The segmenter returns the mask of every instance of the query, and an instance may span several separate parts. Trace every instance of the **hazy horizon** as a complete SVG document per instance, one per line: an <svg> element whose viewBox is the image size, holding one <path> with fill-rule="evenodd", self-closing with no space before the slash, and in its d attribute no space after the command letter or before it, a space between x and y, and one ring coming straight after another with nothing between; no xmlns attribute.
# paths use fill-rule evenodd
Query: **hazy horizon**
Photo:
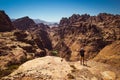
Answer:
<svg viewBox="0 0 120 80"><path fill-rule="evenodd" d="M86 13L92 15L98 15L100 13L105 13L116 14L120 14L120 4L119 6L120 0L91 0L92 1L88 0L18 0L20 1L16 0L0 0L0 9L5 11L9 16L11 18L16 18L14 19L20 18L26 16L28 16L33 19L38 19L50 22L59 22L62 17L69 17L73 14L84 14Z"/></svg>

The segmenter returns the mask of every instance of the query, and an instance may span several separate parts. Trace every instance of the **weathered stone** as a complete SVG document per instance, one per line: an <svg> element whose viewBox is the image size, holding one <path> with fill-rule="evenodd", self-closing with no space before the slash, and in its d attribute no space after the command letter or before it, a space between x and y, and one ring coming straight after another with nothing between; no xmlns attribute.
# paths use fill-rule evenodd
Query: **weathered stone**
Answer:
<svg viewBox="0 0 120 80"><path fill-rule="evenodd" d="M60 79L64 79L67 74L71 72L71 68L68 63L64 60L61 62L61 59L63 58L49 56L45 56L47 57L37 58L35 59L27 62L22 65L17 69L19 70L17 70L11 74L10 73L10 77L13 77L14 79L12 80L16 80L15 79L14 77L17 76L22 79L25 80L22 78L28 77L26 76L31 75L31 79L32 78L34 79L35 77L35 80L41 76L41 78L50 80L51 79L55 79L53 80ZM20 76L20 74L17 73L25 74L24 75L24 77ZM8 77L7 79L9 79Z"/></svg>
<svg viewBox="0 0 120 80"><path fill-rule="evenodd" d="M101 72L101 73L103 80L116 80L116 74L114 72L110 71L103 71L105 72Z"/></svg>

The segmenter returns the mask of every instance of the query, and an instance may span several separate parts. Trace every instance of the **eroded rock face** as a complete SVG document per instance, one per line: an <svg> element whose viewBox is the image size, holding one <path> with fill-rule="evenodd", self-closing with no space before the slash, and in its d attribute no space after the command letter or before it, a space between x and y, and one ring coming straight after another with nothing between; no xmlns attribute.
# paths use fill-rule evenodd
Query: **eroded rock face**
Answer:
<svg viewBox="0 0 120 80"><path fill-rule="evenodd" d="M0 31L1 29L0 34L0 78L4 76L9 74L21 64L28 60L32 59L37 56L41 57L46 55L46 51L45 53L44 47L40 48L38 46L35 41L32 34L31 35L30 31L16 30L12 30L14 29L10 20L9 21L9 17L2 11L0 11L0 18L1 16L0 23ZM22 24L24 21L25 20L25 22L28 22L24 24L26 25L21 25L19 26L22 27L20 26L26 27L26 26L28 27L23 29L27 29L30 26L32 22L28 20L28 19L26 16L27 19L22 20L17 20L18 22L20 21L20 24ZM35 55L37 54L39 53L39 55ZM39 52L38 50L39 49Z"/></svg>
<svg viewBox="0 0 120 80"><path fill-rule="evenodd" d="M1 64L0 69L4 69L5 66L5 68L10 66L8 66L9 63L9 65L22 63L23 60L23 63L26 59L27 61L27 55L30 55L27 53L31 53L35 52L35 48L34 45L29 44L31 43L27 43L28 37L27 39L28 35L26 37L26 41L20 41L16 38L17 36L13 34L15 34L17 32L19 33L21 31L16 31L17 30L10 32L8 32L0 33L0 56ZM20 37L21 37L23 36L18 36ZM32 38L31 41L32 43Z"/></svg>
<svg viewBox="0 0 120 80"><path fill-rule="evenodd" d="M59 56L66 59L68 62L70 60L71 54L72 53L70 49L64 42L60 41L55 47L54 49L59 51L59 54L56 54Z"/></svg>
<svg viewBox="0 0 120 80"><path fill-rule="evenodd" d="M23 30L27 30L31 35L36 44L40 49L44 49L45 48L49 50L53 49L52 48L51 41L50 41L48 32L49 28L48 26L43 24L44 23L36 24L35 24L33 20L28 17L24 17L19 19L18 19L12 22L14 23L12 24L16 25L14 26L21 30ZM21 33L16 32L15 35L16 35L18 40L25 41L25 38L24 37L26 37L26 34L24 34L24 31L23 32L22 34L22 31L21 32ZM22 36L23 36L23 37L19 37Z"/></svg>
<svg viewBox="0 0 120 80"><path fill-rule="evenodd" d="M35 22L33 20L26 16L27 17L24 17L17 19L14 21L13 20L13 25L17 28L21 30L26 30L30 28L31 27L33 26L31 25L35 25Z"/></svg>
<svg viewBox="0 0 120 80"><path fill-rule="evenodd" d="M42 57L47 55L46 51L45 51L44 47L40 48L36 43L36 42L33 37L32 37L28 31L13 30L12 32L3 32L5 33L1 32L0 35L0 78L9 74L21 64L27 61L27 60L34 59L36 57ZM43 45L41 44L43 43L39 44L39 45Z"/></svg>
<svg viewBox="0 0 120 80"><path fill-rule="evenodd" d="M5 12L0 10L0 32L10 31L14 29L15 29L12 24L10 20L10 19Z"/></svg>
<svg viewBox="0 0 120 80"><path fill-rule="evenodd" d="M68 18L62 18L62 20L61 20L58 28L52 28L51 32L50 33L51 38L53 46L56 50L56 46L60 45L60 43L61 41L65 43L66 46L70 49L72 53L71 54L72 60L74 60L78 53L76 52L77 48L78 50L82 47L84 47L86 51L87 58L92 58L103 48L107 45L112 43L113 42L117 40L120 40L120 24L118 23L120 20L120 15L115 15L104 13L100 13L99 15L95 16L91 16L87 14L82 15L76 14L75 14ZM62 43L61 44L62 46ZM59 52L59 49L58 50Z"/></svg>
<svg viewBox="0 0 120 80"><path fill-rule="evenodd" d="M37 44L39 48L44 49L45 48L49 50L53 50L52 49L51 39L50 41L48 30L50 29L47 25L41 24L36 24L38 25L34 25L33 28L32 27L29 31L33 36L34 40Z"/></svg>

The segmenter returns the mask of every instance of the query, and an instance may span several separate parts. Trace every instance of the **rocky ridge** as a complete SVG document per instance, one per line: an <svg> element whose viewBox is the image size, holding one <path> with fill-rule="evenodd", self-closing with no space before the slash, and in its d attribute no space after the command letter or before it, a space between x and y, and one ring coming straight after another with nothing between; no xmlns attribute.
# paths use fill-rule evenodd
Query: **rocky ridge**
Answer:
<svg viewBox="0 0 120 80"><path fill-rule="evenodd" d="M59 51L63 50L63 46L61 49L59 45L61 45L62 47L63 42L66 46L66 49L68 46L68 49L63 51L67 55L67 51L71 51L72 52L68 55L72 54L71 55L70 59L73 60L77 60L77 54L76 52L78 48L78 50L82 47L84 47L86 51L87 54L86 55L90 58L92 58L97 55L98 52L107 45L112 43L113 42L117 40L120 40L120 25L119 23L120 19L120 15L114 15L105 13L101 13L96 16L91 16L87 14L81 15L77 14L73 14L71 17L67 18L62 18L62 20L60 22L59 27L55 28L52 28L51 32L50 33L52 43L54 48L58 50Z"/></svg>
<svg viewBox="0 0 120 80"><path fill-rule="evenodd" d="M15 27L20 30L26 30L30 28L31 27L33 26L31 25L35 25L35 22L27 16L25 17L24 17L17 19L12 22Z"/></svg>
<svg viewBox="0 0 120 80"><path fill-rule="evenodd" d="M42 57L47 55L46 53L46 49L51 49L51 45L47 46L46 45L50 44L49 40L47 36L47 34L46 31L43 30L44 26L43 28L44 25L42 25L42 27L39 28L40 33L38 33L37 37L36 34L33 33L36 33L36 29L35 31L34 29L32 34L32 29L28 31L24 30L19 30L14 28L15 27L17 28L15 25L13 28L13 26L10 20L9 21L9 17L4 13L6 12L2 11L0 13L0 17L4 17L2 18L1 19L0 25L4 26L2 26L0 26L0 31L1 29L0 34L0 78L4 76L9 74L21 64L28 60L33 59L36 57ZM23 24L29 24L24 22ZM45 39L48 39L48 40L45 41ZM21 26L25 27L24 25ZM45 35L46 35L46 36L42 36ZM26 19L25 20L26 22ZM5 23L3 24L5 25L2 24Z"/></svg>
<svg viewBox="0 0 120 80"><path fill-rule="evenodd" d="M28 17L22 17L24 18L15 19L17 20L13 21L13 24L17 29L22 30L27 30L31 35L33 39L36 43L36 44L40 49L44 49L45 48L49 50L53 49L52 48L51 42L49 38L49 36L47 32L49 30L49 26L47 25L42 24L44 23L35 24L33 20Z"/></svg>
<svg viewBox="0 0 120 80"><path fill-rule="evenodd" d="M9 17L7 17L9 16L5 14L5 12L0 10L0 32L4 32L13 30L14 28L11 22Z"/></svg>
<svg viewBox="0 0 120 80"><path fill-rule="evenodd" d="M33 36L34 40L38 46L38 47L42 49L45 48L49 50L52 50L52 46L51 41L49 37L48 30L50 29L49 26L45 25L42 23L41 24L37 24L32 26L33 27L28 30Z"/></svg>

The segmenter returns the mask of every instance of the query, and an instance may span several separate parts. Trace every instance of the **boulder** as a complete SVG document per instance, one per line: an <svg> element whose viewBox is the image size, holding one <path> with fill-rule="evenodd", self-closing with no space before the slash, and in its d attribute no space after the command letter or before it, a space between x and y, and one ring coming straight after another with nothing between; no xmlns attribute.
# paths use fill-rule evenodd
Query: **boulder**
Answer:
<svg viewBox="0 0 120 80"><path fill-rule="evenodd" d="M31 60L25 63L19 67L16 71L9 75L10 76L5 79L9 79L11 80L11 79L15 80L18 79L25 80L27 77L28 79L31 78L33 80L42 79L40 80L44 79L46 80L46 79L50 80L51 79L55 80L60 79L62 80L66 78L64 77L68 76L66 75L71 72L71 68L67 62L65 60L61 61L62 58L49 56L45 56L47 57L38 58Z"/></svg>

